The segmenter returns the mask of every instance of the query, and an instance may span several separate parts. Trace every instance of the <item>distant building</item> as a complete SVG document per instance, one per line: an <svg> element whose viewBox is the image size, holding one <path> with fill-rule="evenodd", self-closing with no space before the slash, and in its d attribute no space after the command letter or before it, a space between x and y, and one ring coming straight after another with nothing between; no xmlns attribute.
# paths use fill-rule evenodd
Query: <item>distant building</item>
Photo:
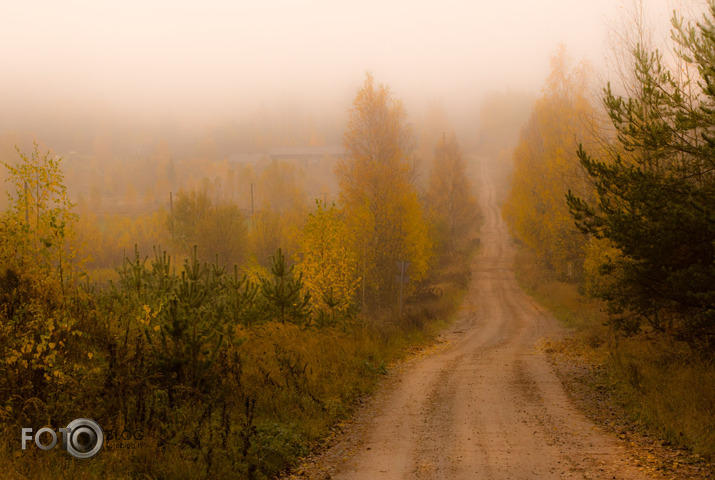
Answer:
<svg viewBox="0 0 715 480"><path fill-rule="evenodd" d="M285 147L279 147L269 150L268 157L273 160L301 160L310 163L316 163L322 160L335 160L342 159L346 153L342 146L329 145L327 146L307 146Z"/></svg>
<svg viewBox="0 0 715 480"><path fill-rule="evenodd" d="M247 164L255 164L259 162L266 157L262 156L264 155L258 154L235 153L229 156L228 159L231 162Z"/></svg>

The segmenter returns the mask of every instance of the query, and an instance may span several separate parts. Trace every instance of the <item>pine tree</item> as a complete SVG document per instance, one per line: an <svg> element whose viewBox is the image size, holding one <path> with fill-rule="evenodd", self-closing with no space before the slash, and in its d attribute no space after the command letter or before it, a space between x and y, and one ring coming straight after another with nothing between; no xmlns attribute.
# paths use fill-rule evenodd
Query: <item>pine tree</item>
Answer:
<svg viewBox="0 0 715 480"><path fill-rule="evenodd" d="M276 255L271 258L271 268L272 278L265 278L261 280L260 292L265 301L265 313L269 319L278 320L284 323L304 324L309 320L310 312L310 292L305 292L302 274L294 274L294 266L287 266L283 252L279 248Z"/></svg>
<svg viewBox="0 0 715 480"><path fill-rule="evenodd" d="M594 158L581 147L577 153L581 163L595 183L598 199L590 202L569 191L567 202L580 230L585 233L610 242L617 253L603 259L599 270L610 278L598 294L607 301L616 326L628 331L639 331L644 325L695 343L706 340L715 333L715 148L709 133L715 125L715 91L712 74L715 69L715 38L712 20L715 16L715 6L711 6L710 19L696 27L685 28L676 21L675 35L686 49L675 52L684 63L700 73L697 84L679 82L665 65L658 51L651 52L638 45L634 52L634 77L637 84L633 95L626 97L615 94L609 84L604 93L604 104L617 134L617 143L607 158Z"/></svg>

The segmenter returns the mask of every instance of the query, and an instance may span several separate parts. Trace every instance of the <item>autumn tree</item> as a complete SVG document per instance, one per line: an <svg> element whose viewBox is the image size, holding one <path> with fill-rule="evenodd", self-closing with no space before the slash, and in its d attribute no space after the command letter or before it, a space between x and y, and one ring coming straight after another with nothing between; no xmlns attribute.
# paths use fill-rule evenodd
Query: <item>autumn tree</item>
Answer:
<svg viewBox="0 0 715 480"><path fill-rule="evenodd" d="M311 293L310 301L313 309L333 320L350 312L354 304L355 296L359 283L355 254L349 247L349 236L346 224L335 205L327 206L317 200L317 209L309 215L300 240L298 268L302 274L306 289Z"/></svg>
<svg viewBox="0 0 715 480"><path fill-rule="evenodd" d="M386 85L375 85L372 75L367 74L363 86L359 89L353 104L344 138L346 157L337 167L340 189L340 197L351 239L351 247L358 261L358 270L363 277L363 292L372 305L384 305L394 301L396 261L407 261L411 263L409 273L411 280L420 280L427 274L433 248L430 232L413 181L414 165L412 160L413 139L402 103L394 97Z"/></svg>
<svg viewBox="0 0 715 480"><path fill-rule="evenodd" d="M32 401L34 411L38 415L49 414L50 404L62 395L68 394L62 389L70 384L76 385L77 376L84 371L79 358L83 352L76 346L81 334L76 325L83 320L78 318L75 307L80 293L74 281L80 273L73 261L74 251L70 242L76 218L67 194L59 159L48 153L41 153L36 143L32 154L28 156L18 150L20 161L14 165L5 164L8 174L10 208L0 215L0 366L0 421L4 417L21 418L27 402Z"/></svg>
<svg viewBox="0 0 715 480"><path fill-rule="evenodd" d="M465 159L455 134L453 132L448 138L445 134L435 149L431 173L429 178L428 201L431 213L436 222L443 249L448 253L454 253L458 245L467 239L468 235L475 228L478 211L476 201L471 193L471 184L467 176Z"/></svg>
<svg viewBox="0 0 715 480"><path fill-rule="evenodd" d="M519 143L513 154L514 169L511 189L504 208L504 214L512 230L558 277L572 281L579 279L586 251L587 238L583 237L575 227L564 199L565 194L570 187L589 197L592 187L585 177L574 155L580 141L594 143L587 120L594 118L595 113L587 94L586 76L587 70L585 66L573 69L568 65L568 58L563 48L552 58L552 69L542 96L535 104L530 118L522 130Z"/></svg>
<svg viewBox="0 0 715 480"><path fill-rule="evenodd" d="M418 121L419 127L417 146L415 153L418 157L417 161L419 165L417 181L418 190L427 190L428 186L430 169L432 165L428 160L433 158L435 145L442 139L445 132L451 131L450 120L443 101L432 101L422 113Z"/></svg>
<svg viewBox="0 0 715 480"><path fill-rule="evenodd" d="M19 268L37 270L39 275L49 275L58 279L60 288L64 289L64 283L74 252L70 247L68 240L73 235L73 226L77 220L77 215L72 211L73 205L69 199L60 165L61 159L51 156L49 152L40 153L38 144L35 142L33 151L30 157L18 150L20 161L17 165L5 164L9 175L7 181L13 186L8 192L8 197L11 207L5 214L3 219L5 248L13 250L6 259L8 268L13 264Z"/></svg>
<svg viewBox="0 0 715 480"><path fill-rule="evenodd" d="M200 257L206 260L213 261L217 259L220 265L242 264L246 256L247 234L247 228L245 218L236 205L232 203L214 203L205 191L181 191L177 196L167 221L168 228L173 237L174 241L184 254L192 252L194 246L198 246L201 253Z"/></svg>
<svg viewBox="0 0 715 480"><path fill-rule="evenodd" d="M251 226L249 234L250 244L254 262L266 268L270 268L270 256L283 245L282 240L286 237L285 230L280 213L268 209L264 209L255 213L251 218Z"/></svg>
<svg viewBox="0 0 715 480"><path fill-rule="evenodd" d="M304 208L305 198L303 187L305 180L303 171L295 164L285 161L272 160L265 167L256 184L256 192L259 199L258 203L263 208L275 211L285 211L293 209L300 209Z"/></svg>

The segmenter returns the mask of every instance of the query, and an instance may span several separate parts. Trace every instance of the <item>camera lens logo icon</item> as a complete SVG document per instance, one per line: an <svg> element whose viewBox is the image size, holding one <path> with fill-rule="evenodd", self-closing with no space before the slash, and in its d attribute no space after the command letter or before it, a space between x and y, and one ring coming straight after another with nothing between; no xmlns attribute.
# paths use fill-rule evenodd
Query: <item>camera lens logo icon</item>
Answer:
<svg viewBox="0 0 715 480"><path fill-rule="evenodd" d="M67 427L58 429L62 436L62 448L70 453L74 457L83 459L90 458L97 454L102 448L104 441L104 434L99 424L90 419L84 418L78 418L69 423ZM46 427L41 428L34 433L32 428L26 427L21 429L21 446L22 450L26 449L29 442L33 440L39 449L44 450L51 450L58 444L58 437L56 432L52 428ZM42 436L46 434L50 437L50 443L43 443Z"/></svg>
<svg viewBox="0 0 715 480"><path fill-rule="evenodd" d="M102 429L95 421L85 418L78 418L69 423L66 428L70 432L67 437L66 448L69 453L74 457L84 459L94 457L101 449L104 442L104 437Z"/></svg>

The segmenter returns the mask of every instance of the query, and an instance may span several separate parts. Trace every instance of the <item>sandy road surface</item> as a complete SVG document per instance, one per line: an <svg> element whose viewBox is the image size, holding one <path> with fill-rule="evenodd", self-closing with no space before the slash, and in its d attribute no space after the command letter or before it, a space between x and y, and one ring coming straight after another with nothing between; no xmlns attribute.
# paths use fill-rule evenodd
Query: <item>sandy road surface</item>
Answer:
<svg viewBox="0 0 715 480"><path fill-rule="evenodd" d="M304 476L311 478L355 479L526 479L542 478L635 479L646 478L641 472L627 464L627 454L616 441L595 427L575 409L538 346L541 338L561 335L561 329L519 289L512 271L514 248L497 206L487 170L480 166L479 189L485 220L482 230L482 249L475 263L471 285L455 325L442 336L443 341L435 352L409 361L371 402L344 439L319 458L320 469Z"/></svg>

